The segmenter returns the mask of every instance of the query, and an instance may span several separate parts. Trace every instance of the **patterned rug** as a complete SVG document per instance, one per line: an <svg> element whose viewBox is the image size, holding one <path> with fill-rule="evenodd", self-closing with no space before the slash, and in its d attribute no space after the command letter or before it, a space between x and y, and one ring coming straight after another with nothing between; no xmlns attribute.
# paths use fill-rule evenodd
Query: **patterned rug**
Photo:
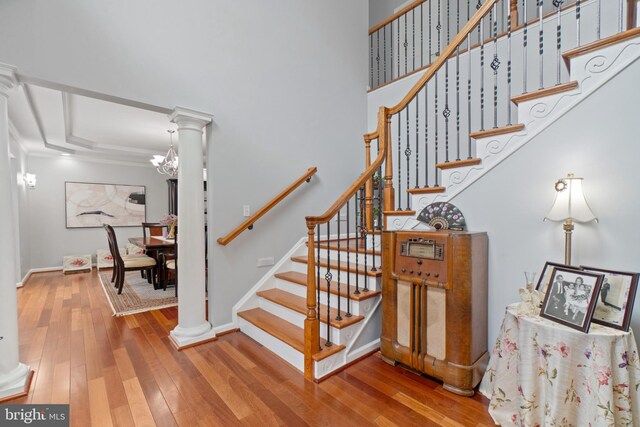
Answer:
<svg viewBox="0 0 640 427"><path fill-rule="evenodd" d="M112 272L109 270L99 273L100 280L113 312L115 316L123 316L158 309L175 306L179 304L173 288L169 288L166 292L161 289L155 290L152 284L149 284L146 279L141 278L139 271L127 272L126 271L122 294L118 295L117 290L110 281Z"/></svg>

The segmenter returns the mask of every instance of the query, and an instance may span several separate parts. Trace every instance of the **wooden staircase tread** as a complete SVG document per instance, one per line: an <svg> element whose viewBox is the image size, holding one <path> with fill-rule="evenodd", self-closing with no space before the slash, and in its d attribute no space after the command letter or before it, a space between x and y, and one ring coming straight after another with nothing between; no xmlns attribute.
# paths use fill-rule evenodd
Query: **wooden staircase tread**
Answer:
<svg viewBox="0 0 640 427"><path fill-rule="evenodd" d="M307 274L294 271L287 271L289 272L277 273L276 272L275 277L293 283L307 287ZM365 291L361 288L359 289L360 293L355 295L356 287L352 285L348 286L349 292L349 297L355 301L362 301L376 296L380 294L380 291L371 290ZM347 298L347 284L341 283L339 296ZM320 283L320 290L327 293L327 281L321 276ZM330 292L330 294L338 295L337 285L333 281Z"/></svg>
<svg viewBox="0 0 640 427"><path fill-rule="evenodd" d="M352 273L356 273L356 264L358 267L357 272L361 274L365 274L372 277L378 277L382 275L381 269L379 268L375 271L371 271L370 266L366 269L363 265L354 263L350 263L349 269L347 269L347 263L342 261L339 265L334 259L331 262L330 268L336 270L347 271ZM308 260L308 256L296 256L291 258L292 261L300 263L307 264ZM322 267L328 267L327 259L321 257L318 264Z"/></svg>
<svg viewBox="0 0 640 427"><path fill-rule="evenodd" d="M406 190L408 193L413 194L425 194L438 193L442 193L446 191L446 187L434 186L435 187L415 188L414 188Z"/></svg>
<svg viewBox="0 0 640 427"><path fill-rule="evenodd" d="M525 128L525 124L517 124L513 125L507 126L502 127L489 129L481 131L474 132L469 135L471 138L478 139L494 136L517 132L521 131Z"/></svg>
<svg viewBox="0 0 640 427"><path fill-rule="evenodd" d="M363 239L358 239L352 238L350 239L339 239L340 243L340 251L345 252L354 253L379 256L381 255L381 251L375 249L373 252L368 247L366 253L363 247ZM328 241L326 240L320 240L320 248L323 249L338 250L338 239L333 239ZM356 252L356 240L358 240L358 247Z"/></svg>
<svg viewBox="0 0 640 427"><path fill-rule="evenodd" d="M604 38L591 43L574 48L563 53L563 57L569 68L571 59L585 54L600 49L640 36L640 27L636 27L614 35L609 37Z"/></svg>
<svg viewBox="0 0 640 427"><path fill-rule="evenodd" d="M459 167L469 166L476 165L481 163L481 159L477 158L473 158L469 159L459 160L447 162L437 164L436 167L440 169L449 169Z"/></svg>
<svg viewBox="0 0 640 427"><path fill-rule="evenodd" d="M304 353L304 330L260 308L255 308L237 313L239 316L255 326L278 339L301 353ZM325 346L326 340L321 338L321 345L323 350L311 357L316 361L318 361L335 354L345 348L345 346L334 344L329 347Z"/></svg>
<svg viewBox="0 0 640 427"><path fill-rule="evenodd" d="M567 83L561 84L546 88L535 91L522 94L511 98L512 102L516 104L540 98L547 96L564 92L570 91L578 87L578 81L573 81Z"/></svg>
<svg viewBox="0 0 640 427"><path fill-rule="evenodd" d="M279 289L275 288L257 292L256 295L263 298L302 314L307 315L306 299ZM333 306L329 313L331 326L337 329L341 329L352 325L361 321L364 317L354 315L347 317L345 311L340 311L341 320L335 320L339 313ZM320 321L327 324L327 306L320 304Z"/></svg>

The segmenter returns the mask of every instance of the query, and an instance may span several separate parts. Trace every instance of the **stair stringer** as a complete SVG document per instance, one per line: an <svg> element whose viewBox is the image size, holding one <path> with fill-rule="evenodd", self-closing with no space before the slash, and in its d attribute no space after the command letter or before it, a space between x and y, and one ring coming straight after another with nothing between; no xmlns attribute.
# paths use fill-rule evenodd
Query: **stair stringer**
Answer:
<svg viewBox="0 0 640 427"><path fill-rule="evenodd" d="M640 58L640 36L570 59L570 81L578 81L577 89L519 103L517 111L518 120L513 122L525 124L525 128L518 132L476 139L477 158L481 158L481 163L477 165L441 170L441 185L446 188L446 192L415 195L411 195L411 206L416 211L416 216L397 216L389 215L387 219L387 228L391 230L411 229L416 223L416 217L423 208L432 203L450 201L476 181L562 117L573 108L633 63Z"/></svg>

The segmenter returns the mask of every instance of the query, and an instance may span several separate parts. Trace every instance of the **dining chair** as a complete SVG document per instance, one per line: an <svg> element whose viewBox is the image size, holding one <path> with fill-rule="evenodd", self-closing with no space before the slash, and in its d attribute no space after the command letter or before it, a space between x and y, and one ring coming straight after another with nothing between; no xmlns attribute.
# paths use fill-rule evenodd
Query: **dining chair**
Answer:
<svg viewBox="0 0 640 427"><path fill-rule="evenodd" d="M162 237L164 233L165 229L169 229L167 225L163 225L159 223L145 222L140 223L142 226L143 238L150 237ZM158 251L154 250L146 250L145 253L158 261ZM141 277L145 278L145 272L141 270Z"/></svg>
<svg viewBox="0 0 640 427"><path fill-rule="evenodd" d="M152 280L155 288L155 271L157 267L157 263L154 258L144 255L132 255L123 257L117 250L118 247L115 232L112 226L105 224L104 227L107 232L110 250L114 259L114 272L112 276L112 283L115 279L115 286L118 290L118 294L122 293L125 272L130 271L146 271L148 274L148 281Z"/></svg>
<svg viewBox="0 0 640 427"><path fill-rule="evenodd" d="M162 284L165 291L169 282L169 273L171 273L174 279L175 295L177 298L178 294L177 287L178 289L178 271L177 260L178 248L176 244L173 253L160 253L160 259L162 274Z"/></svg>

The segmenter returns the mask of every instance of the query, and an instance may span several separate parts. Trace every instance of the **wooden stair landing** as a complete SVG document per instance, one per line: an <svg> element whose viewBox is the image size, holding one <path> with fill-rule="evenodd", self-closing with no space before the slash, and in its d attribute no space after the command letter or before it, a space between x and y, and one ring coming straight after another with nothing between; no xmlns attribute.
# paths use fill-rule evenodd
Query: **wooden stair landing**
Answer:
<svg viewBox="0 0 640 427"><path fill-rule="evenodd" d="M354 273L356 273L356 264L358 267L357 272L360 274L365 274L371 277L380 277L382 274L381 268L376 267L376 271L371 271L372 266L367 266L366 270L363 265L351 262L348 270L346 261L339 264L334 260L332 260L330 266L331 269L344 271ZM308 260L308 256L296 256L291 258L292 261L299 263L307 264ZM329 265L326 258L320 258L318 264L322 267L328 267Z"/></svg>
<svg viewBox="0 0 640 427"><path fill-rule="evenodd" d="M241 312L238 312L238 316L253 324L260 329L273 336L300 352L304 354L304 330L266 311L259 308L255 308ZM313 358L316 362L322 360L337 353L345 348L345 346L334 344L329 347L325 346L326 340L321 338L321 343L322 351L314 355Z"/></svg>
<svg viewBox="0 0 640 427"><path fill-rule="evenodd" d="M332 281L332 284L330 293L334 295L339 295L345 298L348 296L355 301L362 301L371 298L380 294L380 291L368 290L370 291L364 291L360 285L359 289L360 293L356 295L356 287L352 285L348 287L346 283L341 283L340 290L338 294L337 283ZM289 272L277 273L276 272L275 277L293 283L306 287L307 283L307 274L293 271L287 271ZM322 276L320 279L320 290L326 293L328 288L326 279ZM349 294L347 293L347 289L349 289Z"/></svg>
<svg viewBox="0 0 640 427"><path fill-rule="evenodd" d="M257 292L256 295L263 298L304 315L307 313L306 299L279 289L271 289ZM332 307L329 314L331 326L337 329L341 329L352 325L361 321L365 317L352 315L348 317L344 311L339 312L343 320L335 320L338 315L338 310L334 307ZM327 305L320 304L319 308L320 314L320 321L327 324Z"/></svg>

